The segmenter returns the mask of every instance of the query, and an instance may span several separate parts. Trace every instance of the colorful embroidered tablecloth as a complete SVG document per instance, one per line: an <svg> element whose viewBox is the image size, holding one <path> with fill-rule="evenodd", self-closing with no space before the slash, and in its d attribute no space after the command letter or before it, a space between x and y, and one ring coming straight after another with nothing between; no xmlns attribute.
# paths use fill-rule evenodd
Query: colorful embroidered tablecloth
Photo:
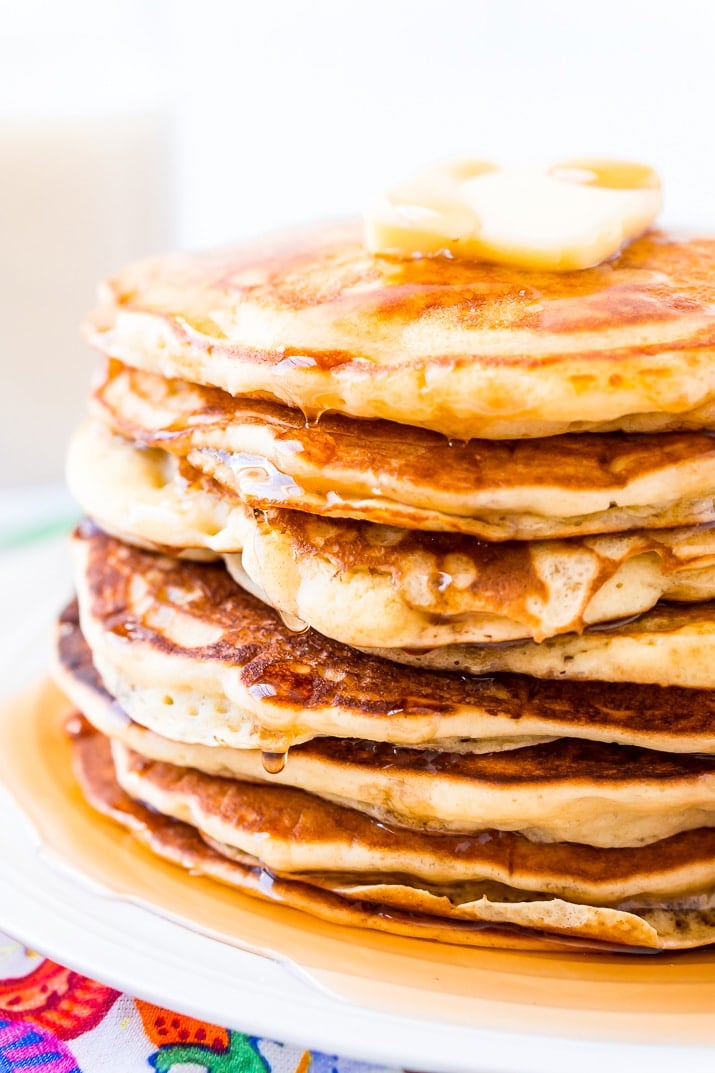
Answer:
<svg viewBox="0 0 715 1073"><path fill-rule="evenodd" d="M0 933L0 1073L151 1073L151 1069L161 1073L398 1073L354 1060L303 1049L202 1022L124 994L42 957Z"/></svg>

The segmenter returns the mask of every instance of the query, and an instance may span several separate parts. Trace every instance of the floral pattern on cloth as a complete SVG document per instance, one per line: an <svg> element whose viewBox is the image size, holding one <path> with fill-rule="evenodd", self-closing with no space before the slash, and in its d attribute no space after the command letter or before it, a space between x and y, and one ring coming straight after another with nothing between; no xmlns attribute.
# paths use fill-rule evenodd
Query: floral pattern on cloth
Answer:
<svg viewBox="0 0 715 1073"><path fill-rule="evenodd" d="M122 993L34 953L0 933L0 1073L198 1073L400 1073L366 1063L303 1049L224 1028L173 1012Z"/></svg>

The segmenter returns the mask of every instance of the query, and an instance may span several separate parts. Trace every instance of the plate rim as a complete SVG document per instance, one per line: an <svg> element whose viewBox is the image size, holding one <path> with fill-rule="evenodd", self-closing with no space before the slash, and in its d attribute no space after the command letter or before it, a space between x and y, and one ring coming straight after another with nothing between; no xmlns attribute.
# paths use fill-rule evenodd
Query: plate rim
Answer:
<svg viewBox="0 0 715 1073"><path fill-rule="evenodd" d="M429 1069L431 1073L572 1073L577 1061L580 1073L602 1073L605 1061L647 1060L650 1073L672 1073L674 1055L686 1057L693 1069L711 1068L715 1048L707 1045L667 1045L597 1039L590 1036L560 1036L490 1030L479 1027L413 1019L373 1010L328 994L311 981L290 970L289 964L224 943L106 890L47 860L35 838L21 863L24 872L10 871L0 876L0 894L10 892L11 900L0 896L0 925L14 938L41 951L45 956L128 994L222 1026L354 1060L376 1063L379 1067ZM0 818L9 818L8 800L17 820L29 822L4 787L0 787ZM49 899L30 895L19 879L45 879L43 890L55 892ZM179 939L182 950L202 955L200 972L177 956ZM154 942L150 954L137 948L136 939L149 930ZM83 923L99 918L104 934L89 933ZM70 892L74 911L54 895ZM121 942L128 925L133 928L131 945ZM156 974L168 964L173 971L161 981ZM72 945L77 937L92 939L86 947Z"/></svg>

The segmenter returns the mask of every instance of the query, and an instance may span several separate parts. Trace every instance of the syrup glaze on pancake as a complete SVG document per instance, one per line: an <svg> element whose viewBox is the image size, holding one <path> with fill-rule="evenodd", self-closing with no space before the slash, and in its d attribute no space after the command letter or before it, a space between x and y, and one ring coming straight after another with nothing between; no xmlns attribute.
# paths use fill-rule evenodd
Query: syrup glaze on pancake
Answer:
<svg viewBox="0 0 715 1073"><path fill-rule="evenodd" d="M577 435L523 441L451 440L429 431L383 421L358 421L330 415L309 426L299 412L265 401L237 399L217 389L169 379L110 361L94 395L94 412L109 429L134 443L170 451L219 482L220 486L253 507L285 506L328 516L361 518L408 528L465 532L490 540L543 538L690 524L715 518L715 439L707 432Z"/></svg>
<svg viewBox="0 0 715 1073"><path fill-rule="evenodd" d="M715 382L712 354L715 343L715 241L703 239L685 241L653 231L630 243L617 257L593 269L562 273L535 272L437 257L396 260L369 255L356 225L332 225L245 246L201 254L167 256L131 266L104 285L101 304L86 326L90 341L107 355L134 366L222 388L234 395L278 399L314 418L332 411L363 418L384 418L432 429L457 438L519 438L616 427L638 432L711 426L714 417Z"/></svg>
<svg viewBox="0 0 715 1073"><path fill-rule="evenodd" d="M273 874L256 859L219 853L208 844L192 826L148 808L131 797L118 786L108 743L79 718L73 718L68 726L72 739L77 777L88 800L96 809L123 825L154 852L198 875L209 876L252 896L300 909L332 922L409 936L467 945L537 950L626 952L633 945L623 946L624 937L620 935L616 945L606 941L560 934L555 929L548 935L541 928L512 926L468 919L445 919L413 909L406 911L390 906L343 898L298 877L284 877ZM658 932L647 935L647 946L653 949L660 946Z"/></svg>
<svg viewBox="0 0 715 1073"><path fill-rule="evenodd" d="M319 738L291 749L288 763L266 764L266 755L254 750L177 743L132 724L116 702L82 665L82 651L74 674L67 665L59 680L70 697L97 728L147 757L216 774L299 787L319 796L360 809L383 820L419 829L472 831L483 826L521 830L533 839L573 841L610 846L644 844L693 827L715 825L712 802L715 779L715 759L701 754L689 757L570 739L515 750L506 760L497 752L476 757L339 738ZM60 639L60 647L73 647L66 637Z"/></svg>
<svg viewBox="0 0 715 1073"><path fill-rule="evenodd" d="M689 906L685 909L669 909L667 898L658 901L658 908L621 909L565 901L551 894L528 893L498 884L464 884L433 889L406 876L384 876L382 882L369 875L319 875L266 872L263 885L270 891L271 877L292 880L357 901L362 909L423 912L438 919L519 925L545 932L649 948L694 946L713 941L713 912L698 903L707 902L713 892L706 890L691 897L676 895L675 905ZM155 841L144 826L143 806L136 806L137 796L147 800L156 812L197 825L212 848L221 849L221 834L228 834L236 842L242 841L241 802L246 799L251 813L253 789L166 765L151 764L115 745L112 750L116 774L129 798L118 795L101 741L75 721L69 726L75 737L80 778L90 799L106 812L109 799L118 807L115 817L124 822L161 854L163 840ZM227 859L246 868L264 863L241 849L236 853L230 842L227 846ZM359 835L347 841L339 828L330 847L347 846L349 853L360 847ZM305 845L311 845L310 816L305 817ZM303 819L302 804L310 812L310 798L299 802L299 826ZM271 829L271 807L266 814L267 828ZM279 807L275 815L280 825L283 810ZM322 832L316 834L317 844L324 844ZM329 831L335 819L326 817ZM297 844L294 829L288 837ZM300 907L313 909L310 902Z"/></svg>
<svg viewBox="0 0 715 1073"><path fill-rule="evenodd" d="M83 623L96 662L99 654L131 676L134 650L141 668L153 668L161 695L169 686L198 689L224 703L213 732L228 722L232 702L260 723L291 736L296 732L348 736L410 745L434 743L449 739L550 734L640 745L675 752L715 752L715 695L711 691L597 682L546 681L508 674L485 678L407 669L392 661L372 658L308 630L299 634L286 628L274 611L237 586L221 565L183 562L133 548L107 536L90 523L83 523L75 537ZM209 639L184 643L170 628L180 617L211 633ZM64 628L72 633L71 611ZM171 704L162 718L170 718Z"/></svg>
<svg viewBox="0 0 715 1073"><path fill-rule="evenodd" d="M296 511L272 510L257 514L245 537L242 559L227 556L228 568L241 584L257 585L257 594L285 613L344 643L360 647L426 647L457 643L481 644L531 638L537 641L563 633L580 632L588 625L624 619L648 610L661 598L689 601L715 598L715 528L710 526L554 541L487 543L462 534L418 532L345 519L324 519Z"/></svg>
<svg viewBox="0 0 715 1073"><path fill-rule="evenodd" d="M350 519L326 519L302 512L277 509L261 512L207 493L205 476L193 482L184 471L184 459L167 469L155 456L172 457L154 449L138 449L97 427L81 430L72 445L68 475L72 489L93 518L115 535L148 548L171 548L183 557L206 558L223 551L234 577L284 613L304 621L326 635L355 646L406 647L511 641L529 637L538 640L642 613L661 599L704 600L715 596L715 530L712 523L696 527L572 538L565 541L509 541L493 544L459 533L429 533ZM241 561L232 555L243 548Z"/></svg>

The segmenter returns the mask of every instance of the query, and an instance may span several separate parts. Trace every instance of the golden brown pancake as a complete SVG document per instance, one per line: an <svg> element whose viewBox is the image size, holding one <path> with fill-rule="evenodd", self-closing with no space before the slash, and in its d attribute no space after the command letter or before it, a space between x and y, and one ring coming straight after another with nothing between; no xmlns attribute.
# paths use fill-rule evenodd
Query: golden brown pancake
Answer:
<svg viewBox="0 0 715 1073"><path fill-rule="evenodd" d="M327 918L407 934L478 945L521 945L527 948L547 948L556 936L653 949L700 945L715 940L715 914L706 907L712 889L661 895L656 907L627 904L623 909L565 901L552 893L528 894L511 885L479 883L480 873L494 870L493 860L508 861L507 874L516 878L520 868L533 881L528 844L518 836L508 836L510 844L492 846L490 838L464 840L450 848L448 838L430 835L425 855L419 854L419 837L411 832L392 832L355 813L318 802L302 792L279 787L260 788L146 760L119 747L114 750L116 772L129 791L119 792L104 739L74 722L73 727L78 772L86 794L95 805L129 827L154 850L190 868L236 884L243 890L279 899ZM322 848L342 859L341 850L371 865L380 859L378 845L402 861L464 856L474 870L471 883L442 888L402 875L368 873L360 883L360 873L347 874L290 870L278 875L263 869L263 858L243 849L232 852L232 844L244 842L263 851L285 840L299 849ZM557 870L573 852L577 867L565 867L577 876L588 869L589 852L600 876L610 873L609 863L632 878L640 859L649 873L648 851L593 851L563 845L539 848L537 869L554 883L547 861L553 848ZM684 836L658 844L662 852L652 858L655 869L662 877L663 860L688 864L702 859L701 840L711 835L700 831L689 847ZM191 831L195 823L207 832L213 855L200 851ZM216 851L223 845L213 832L232 837L225 854ZM153 806L151 812L137 802L137 792ZM494 924L510 926L506 933L492 932Z"/></svg>
<svg viewBox="0 0 715 1073"><path fill-rule="evenodd" d="M715 601L686 605L662 603L632 621L592 628L580 635L568 634L541 642L515 642L502 645L452 645L429 650L377 649L367 651L416 667L453 670L479 675L505 671L548 678L676 685L692 689L715 689Z"/></svg>
<svg viewBox="0 0 715 1073"><path fill-rule="evenodd" d="M661 600L700 601L715 598L715 528L710 526L554 541L487 543L459 534L418 532L345 519L323 519L297 511L273 510L256 514L244 535L243 557L227 556L228 569L237 580L284 613L341 642L359 647L435 647L456 643L485 644L531 638L537 641L643 613Z"/></svg>
<svg viewBox="0 0 715 1073"><path fill-rule="evenodd" d="M681 239L659 232L646 233L605 264L578 272L548 273L437 257L397 260L369 255L357 225L332 225L204 254L176 254L132 265L107 282L86 331L91 342L105 354L133 366L220 388L233 395L281 400L313 419L330 411L361 418L382 418L427 428L461 439L538 437L573 431L620 428L640 432L710 427L715 416L715 240Z"/></svg>
<svg viewBox="0 0 715 1073"><path fill-rule="evenodd" d="M549 935L538 929L489 924L472 920L444 919L418 911L405 912L390 906L379 907L364 901L350 901L322 888L316 881L308 883L299 878L277 876L261 866L259 860L246 855L218 852L192 826L150 809L130 797L118 786L108 743L79 720L72 720L69 727L73 740L77 775L87 798L94 807L126 827L151 850L197 875L207 875L253 896L303 910L335 923L370 928L391 933L466 945L491 946L531 950L570 950L627 952L631 948L585 938L577 938L554 931ZM657 945L656 935L645 933L651 945Z"/></svg>
<svg viewBox="0 0 715 1073"><path fill-rule="evenodd" d="M470 832L486 825L501 830L519 830L537 841L565 840L603 846L641 845L690 828L715 825L715 758L703 755L677 755L569 739L518 749L510 753L456 754L340 738L318 738L292 748L287 757L253 750L177 742L132 723L112 696L80 666L73 672L66 663L61 681L69 696L95 727L145 756L214 774L300 787L323 798L357 808L381 820L419 829Z"/></svg>
<svg viewBox="0 0 715 1073"><path fill-rule="evenodd" d="M139 448L95 425L84 425L74 437L69 453L68 482L86 511L108 532L140 546L197 559L213 558L222 551L235 578L266 601L345 643L418 647L464 641L480 643L532 637L538 639L642 612L662 597L698 601L715 595L715 529L709 526L551 541L485 543L464 534L415 531L344 519L323 519L298 511L252 511L231 493L223 494L213 480L158 448ZM234 557L243 548L243 561Z"/></svg>
<svg viewBox="0 0 715 1073"><path fill-rule="evenodd" d="M311 712L296 711L296 724L290 733L272 728L256 722L250 709L234 715L235 707L226 698L213 700L213 721L207 703L213 699L194 691L163 693L139 687L122 692L141 722L134 724L117 699L110 694L99 675L79 625L77 602L73 602L59 618L53 668L56 680L68 697L105 733L117 735L116 724L126 727L153 727L171 737L174 745L196 746L221 763L230 763L240 749L260 749L266 771L282 765L289 747L320 735L309 729L311 722L323 723L322 733L338 735L348 727L361 725L374 735L406 736L414 748L427 748L437 742L441 750L459 752L495 752L550 740L556 733L527 735L508 722L509 714L505 709L501 723L495 710L497 737L447 737L456 725L465 730L465 720L451 713L445 689L439 695L446 703L443 727L435 719L437 699L433 699L433 707L417 704L414 710L384 709L390 701L390 693L378 699L369 692L380 682L367 682L358 695L347 669L342 679L329 671L325 682L320 682L321 665L316 665L313 695L319 698L322 685L326 708L311 717ZM270 696L279 704L297 700L296 690L297 674L291 675L285 661L278 661L285 675L283 694L277 690ZM339 695L343 709L331 710L328 684L340 680ZM681 751L689 751L693 739L685 736L676 743ZM474 712L474 719L482 718L488 730L489 713ZM423 743L416 735L434 733L434 739ZM277 655L282 643L269 643L272 655ZM358 664L368 668L370 661L358 655ZM425 672L426 679L435 678L439 687L441 676ZM264 636L258 623L258 637ZM519 703L516 689L513 703ZM289 646L282 654L290 656Z"/></svg>
<svg viewBox="0 0 715 1073"><path fill-rule="evenodd" d="M662 598L688 601L715 598L715 529L712 525L670 530L575 538L565 541L509 541L493 545L462 534L415 531L346 519L320 519L305 512L277 510L251 512L240 503L211 495L201 474L189 475L164 461L172 457L154 449L137 449L95 427L81 431L70 450L69 482L79 501L105 530L146 548L172 550L183 557L207 558L223 550L234 578L283 612L348 645L386 647L423 647L459 643L489 643L531 638L538 640L644 612Z"/></svg>
<svg viewBox="0 0 715 1073"><path fill-rule="evenodd" d="M533 736L564 736L644 746L674 752L715 752L715 695L712 691L596 682L545 681L509 674L482 678L406 668L395 662L367 656L309 630L299 634L288 629L271 609L234 584L221 565L184 562L132 548L85 523L76 534L77 577L84 632L107 688L134 720L172 738L193 743L282 749L316 735L346 736L405 745L438 745L440 749L467 750L473 740L505 739L512 744ZM77 627L70 611L60 634L71 645ZM69 648L65 657L71 671L82 654ZM265 729L265 737L256 736L255 726Z"/></svg>
<svg viewBox="0 0 715 1073"><path fill-rule="evenodd" d="M101 423L127 441L156 451L157 465L170 466L159 452L167 451L218 482L225 497L239 499L252 507L285 506L326 516L358 518L407 528L464 532L490 540L566 537L592 533L681 526L715 519L715 439L707 432L666 433L653 435L585 434L521 441L455 441L428 431L384 421L357 421L329 414L310 426L299 412L266 401L237 399L220 390L160 376L110 361L94 392L93 411ZM96 431L78 460L70 459L70 473L80 478L91 466L97 470L97 485L109 462L98 456ZM94 513L82 494L77 495L89 513Z"/></svg>
<svg viewBox="0 0 715 1073"><path fill-rule="evenodd" d="M183 459L157 448L136 446L93 423L85 422L74 433L69 446L66 477L69 488L76 501L105 531L139 546L168 552L186 558L213 560L221 553L240 551L250 530L251 515L245 504L233 494L228 494L210 477L191 466Z"/></svg>

